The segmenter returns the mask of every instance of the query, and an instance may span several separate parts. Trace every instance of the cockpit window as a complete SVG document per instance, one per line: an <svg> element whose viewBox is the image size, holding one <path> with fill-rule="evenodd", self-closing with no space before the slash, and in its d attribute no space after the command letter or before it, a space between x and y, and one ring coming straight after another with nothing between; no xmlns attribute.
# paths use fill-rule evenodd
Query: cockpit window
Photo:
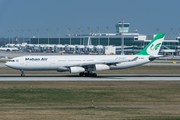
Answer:
<svg viewBox="0 0 180 120"><path fill-rule="evenodd" d="M15 60L10 60L7 62L15 62Z"/></svg>

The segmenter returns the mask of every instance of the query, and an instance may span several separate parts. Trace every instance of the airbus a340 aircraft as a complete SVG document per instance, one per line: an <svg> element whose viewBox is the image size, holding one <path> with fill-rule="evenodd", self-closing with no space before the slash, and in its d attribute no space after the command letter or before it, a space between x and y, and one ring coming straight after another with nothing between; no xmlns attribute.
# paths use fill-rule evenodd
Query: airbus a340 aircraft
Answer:
<svg viewBox="0 0 180 120"><path fill-rule="evenodd" d="M133 67L148 63L154 60L159 57L161 56L159 55L158 55L160 48L164 39L165 33L159 33L141 52L135 55L78 55L56 56L25 56L14 58L10 60L5 65L11 68L21 70L21 76L24 76L24 71L28 71L47 70L55 70L59 72L68 71L71 73L79 73L80 76L97 76L97 74L96 73L92 73L92 71L110 70L117 69L121 69Z"/></svg>

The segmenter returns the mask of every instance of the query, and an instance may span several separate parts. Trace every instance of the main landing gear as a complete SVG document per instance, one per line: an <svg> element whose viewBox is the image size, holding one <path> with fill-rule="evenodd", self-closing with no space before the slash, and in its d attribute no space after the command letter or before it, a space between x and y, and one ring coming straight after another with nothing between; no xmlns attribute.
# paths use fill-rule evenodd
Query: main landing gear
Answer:
<svg viewBox="0 0 180 120"><path fill-rule="evenodd" d="M21 70L21 76L25 76L24 72L25 71Z"/></svg>
<svg viewBox="0 0 180 120"><path fill-rule="evenodd" d="M83 72L79 73L79 76L81 76L84 77L82 76L89 77L96 77L98 75L96 73L92 73L88 71L87 73Z"/></svg>

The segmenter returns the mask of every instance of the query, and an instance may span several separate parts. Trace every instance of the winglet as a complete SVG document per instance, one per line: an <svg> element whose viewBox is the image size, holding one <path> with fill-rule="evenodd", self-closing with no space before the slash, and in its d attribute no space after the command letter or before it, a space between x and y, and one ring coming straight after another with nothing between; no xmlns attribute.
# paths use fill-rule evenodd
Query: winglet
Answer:
<svg viewBox="0 0 180 120"><path fill-rule="evenodd" d="M137 54L135 55L158 55L160 49L165 36L165 33L160 33L158 34L157 34L155 38L147 45L145 49L144 49L140 52Z"/></svg>

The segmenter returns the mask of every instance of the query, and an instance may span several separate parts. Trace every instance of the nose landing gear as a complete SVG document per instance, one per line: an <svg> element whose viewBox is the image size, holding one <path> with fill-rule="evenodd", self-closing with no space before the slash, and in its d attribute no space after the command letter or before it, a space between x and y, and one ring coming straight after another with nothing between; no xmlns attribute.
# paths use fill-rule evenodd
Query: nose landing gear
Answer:
<svg viewBox="0 0 180 120"><path fill-rule="evenodd" d="M21 75L22 77L25 76L24 72L25 71L21 70Z"/></svg>

